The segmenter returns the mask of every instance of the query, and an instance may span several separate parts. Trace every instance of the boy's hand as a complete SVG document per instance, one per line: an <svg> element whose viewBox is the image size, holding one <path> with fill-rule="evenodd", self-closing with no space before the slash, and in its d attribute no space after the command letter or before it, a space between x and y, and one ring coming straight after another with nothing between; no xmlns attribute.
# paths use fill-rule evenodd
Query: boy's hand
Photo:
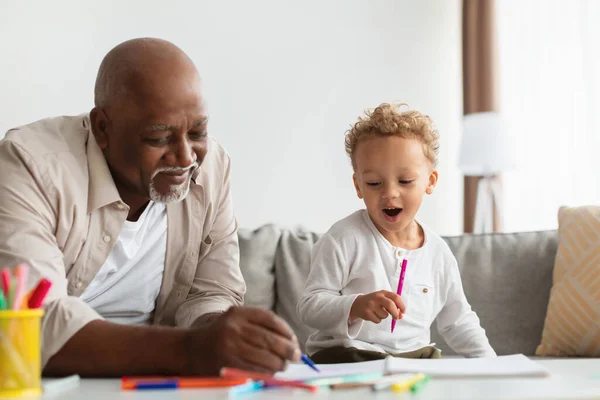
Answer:
<svg viewBox="0 0 600 400"><path fill-rule="evenodd" d="M350 320L361 319L373 322L378 324L390 315L395 319L401 319L403 313L405 313L406 307L400 296L390 291L384 290L364 295L359 295L352 305L350 312Z"/></svg>

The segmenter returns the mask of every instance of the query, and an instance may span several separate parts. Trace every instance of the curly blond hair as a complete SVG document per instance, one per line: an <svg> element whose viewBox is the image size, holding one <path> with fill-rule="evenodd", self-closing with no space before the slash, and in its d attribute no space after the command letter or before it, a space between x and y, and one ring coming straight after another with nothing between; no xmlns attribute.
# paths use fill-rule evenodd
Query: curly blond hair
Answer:
<svg viewBox="0 0 600 400"><path fill-rule="evenodd" d="M392 104L384 103L373 109L369 109L365 110L365 117L359 117L357 122L347 131L345 138L345 149L351 160L353 168L356 169L356 165L354 157L357 145L362 141L378 137L396 136L402 138L419 140L423 145L423 150L425 155L430 161L435 169L437 165L439 148L439 135L433 124L432 120L427 116L416 110L408 110L402 111L401 107L409 107L405 104Z"/></svg>

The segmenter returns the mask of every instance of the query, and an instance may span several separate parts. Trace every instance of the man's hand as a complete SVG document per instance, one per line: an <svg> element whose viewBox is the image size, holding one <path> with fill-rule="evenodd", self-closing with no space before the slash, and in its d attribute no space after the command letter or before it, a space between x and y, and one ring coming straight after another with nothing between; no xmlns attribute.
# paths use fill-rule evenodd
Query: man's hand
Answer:
<svg viewBox="0 0 600 400"><path fill-rule="evenodd" d="M232 307L226 313L209 318L205 325L201 322L188 331L185 350L188 358L188 374L206 374L217 375L222 367L232 367L252 371L265 372L271 374L285 369L288 361L299 361L301 353L297 339L288 325L280 318L271 312L259 308L243 307Z"/></svg>
<svg viewBox="0 0 600 400"><path fill-rule="evenodd" d="M391 315L395 319L401 319L406 310L406 306L400 296L395 293L383 290L365 295L359 295L352 305L350 312L350 320L361 319L373 322L377 324Z"/></svg>

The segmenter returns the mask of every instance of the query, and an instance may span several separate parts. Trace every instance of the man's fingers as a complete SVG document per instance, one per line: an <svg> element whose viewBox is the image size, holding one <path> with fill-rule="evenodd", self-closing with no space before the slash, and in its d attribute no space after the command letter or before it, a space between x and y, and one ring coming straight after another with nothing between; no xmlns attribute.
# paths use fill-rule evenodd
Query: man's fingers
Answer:
<svg viewBox="0 0 600 400"><path fill-rule="evenodd" d="M269 311L263 309L252 307L239 307L234 311L242 314L247 320L253 324L259 325L276 333L288 339L293 340L294 334L288 324L281 318Z"/></svg>
<svg viewBox="0 0 600 400"><path fill-rule="evenodd" d="M282 371L286 368L287 362L285 359L279 357L267 349L258 347L246 342L244 342L239 345L240 351L239 357L251 367L253 371L258 371L263 370L268 373L272 374L276 372Z"/></svg>
<svg viewBox="0 0 600 400"><path fill-rule="evenodd" d="M300 351L297 342L291 339L288 339L274 332L257 325L248 324L243 327L243 339L247 344L260 349L264 349L282 359L293 361L295 362L300 360Z"/></svg>
<svg viewBox="0 0 600 400"><path fill-rule="evenodd" d="M231 365L228 366L246 371L258 372L268 374L273 374L277 371L272 370L256 364L253 362L247 361L244 357L236 356Z"/></svg>

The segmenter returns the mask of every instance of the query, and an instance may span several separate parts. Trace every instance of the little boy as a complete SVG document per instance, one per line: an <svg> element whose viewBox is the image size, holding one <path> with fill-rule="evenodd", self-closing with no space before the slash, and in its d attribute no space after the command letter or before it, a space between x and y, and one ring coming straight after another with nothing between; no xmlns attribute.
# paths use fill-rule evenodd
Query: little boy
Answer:
<svg viewBox="0 0 600 400"><path fill-rule="evenodd" d="M382 104L359 119L346 135L345 144L354 169L353 181L358 196L367 206L336 223L313 247L310 272L298 308L300 319L309 326L318 330L307 340L307 351L316 363L328 363L362 361L383 358L389 355L405 357L440 358L440 351L430 344L430 326L436 319L438 329L448 344L459 354L470 357L496 356L477 317L468 303L463 290L457 262L446 243L436 234L415 218L425 194L432 194L437 182L438 134L429 118L417 111L401 111L400 106ZM404 259L406 264L402 295L396 294ZM392 320L396 327L392 333Z"/></svg>

